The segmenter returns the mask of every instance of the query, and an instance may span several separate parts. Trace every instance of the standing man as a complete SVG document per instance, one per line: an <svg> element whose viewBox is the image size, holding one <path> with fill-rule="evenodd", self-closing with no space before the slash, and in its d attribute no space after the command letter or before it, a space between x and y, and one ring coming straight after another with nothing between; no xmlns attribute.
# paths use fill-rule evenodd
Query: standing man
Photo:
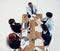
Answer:
<svg viewBox="0 0 60 51"><path fill-rule="evenodd" d="M30 18L34 16L37 12L37 10L36 6L35 6L30 2L29 1L28 6L26 9L28 16L28 18Z"/></svg>

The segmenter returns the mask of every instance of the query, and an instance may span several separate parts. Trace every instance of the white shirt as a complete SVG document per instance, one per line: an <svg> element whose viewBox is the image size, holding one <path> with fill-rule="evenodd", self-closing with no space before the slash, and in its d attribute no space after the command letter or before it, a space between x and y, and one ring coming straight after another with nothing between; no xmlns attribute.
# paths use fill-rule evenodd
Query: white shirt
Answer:
<svg viewBox="0 0 60 51"><path fill-rule="evenodd" d="M27 7L26 8L27 13L31 15L32 17L33 14L31 12L31 8L29 6ZM33 6L33 12L36 13L37 13L37 9L36 6Z"/></svg>
<svg viewBox="0 0 60 51"><path fill-rule="evenodd" d="M47 22L45 23L49 31L51 31L53 27L53 21L52 21L52 18L49 18L49 19L46 17L43 20L46 21L47 20ZM47 19L48 19L48 20Z"/></svg>

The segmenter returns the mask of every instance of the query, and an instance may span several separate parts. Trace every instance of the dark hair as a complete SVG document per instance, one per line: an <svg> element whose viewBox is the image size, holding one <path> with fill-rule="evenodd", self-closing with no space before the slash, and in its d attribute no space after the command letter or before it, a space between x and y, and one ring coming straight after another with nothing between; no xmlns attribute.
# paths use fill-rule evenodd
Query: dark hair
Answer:
<svg viewBox="0 0 60 51"><path fill-rule="evenodd" d="M9 19L9 24L15 23L15 20L13 19Z"/></svg>
<svg viewBox="0 0 60 51"><path fill-rule="evenodd" d="M28 5L32 4L33 3L29 2Z"/></svg>
<svg viewBox="0 0 60 51"><path fill-rule="evenodd" d="M54 15L50 12L47 12L46 15L46 16L50 18Z"/></svg>
<svg viewBox="0 0 60 51"><path fill-rule="evenodd" d="M48 31L48 29L46 25L45 24L41 24L41 29L42 27L43 31Z"/></svg>
<svg viewBox="0 0 60 51"><path fill-rule="evenodd" d="M8 39L9 39L9 43L11 43L16 39L15 35L16 37L15 33L10 33Z"/></svg>

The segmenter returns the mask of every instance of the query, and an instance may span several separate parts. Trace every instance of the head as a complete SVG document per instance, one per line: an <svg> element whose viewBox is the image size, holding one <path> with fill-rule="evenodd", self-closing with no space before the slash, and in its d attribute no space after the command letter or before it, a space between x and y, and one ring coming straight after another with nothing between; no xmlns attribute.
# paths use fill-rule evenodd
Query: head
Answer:
<svg viewBox="0 0 60 51"><path fill-rule="evenodd" d="M12 34L9 34L9 39L12 41L16 39L16 35L14 33L10 33Z"/></svg>
<svg viewBox="0 0 60 51"><path fill-rule="evenodd" d="M48 18L52 18L53 14L51 12L47 12L46 15Z"/></svg>
<svg viewBox="0 0 60 51"><path fill-rule="evenodd" d="M41 27L43 31L48 31L48 29L46 25L45 24L41 24Z"/></svg>
<svg viewBox="0 0 60 51"><path fill-rule="evenodd" d="M30 2L29 1L28 5L31 9L33 6L34 5Z"/></svg>
<svg viewBox="0 0 60 51"><path fill-rule="evenodd" d="M15 20L13 19L9 19L9 23L11 26L14 22L15 24Z"/></svg>

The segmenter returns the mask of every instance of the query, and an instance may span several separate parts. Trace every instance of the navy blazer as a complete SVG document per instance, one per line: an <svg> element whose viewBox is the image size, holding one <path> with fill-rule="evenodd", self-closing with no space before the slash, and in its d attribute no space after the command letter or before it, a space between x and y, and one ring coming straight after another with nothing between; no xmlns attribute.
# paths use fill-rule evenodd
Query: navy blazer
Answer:
<svg viewBox="0 0 60 51"><path fill-rule="evenodd" d="M16 33L20 33L21 31L21 27L20 23L15 23L15 25L10 25L11 29Z"/></svg>

